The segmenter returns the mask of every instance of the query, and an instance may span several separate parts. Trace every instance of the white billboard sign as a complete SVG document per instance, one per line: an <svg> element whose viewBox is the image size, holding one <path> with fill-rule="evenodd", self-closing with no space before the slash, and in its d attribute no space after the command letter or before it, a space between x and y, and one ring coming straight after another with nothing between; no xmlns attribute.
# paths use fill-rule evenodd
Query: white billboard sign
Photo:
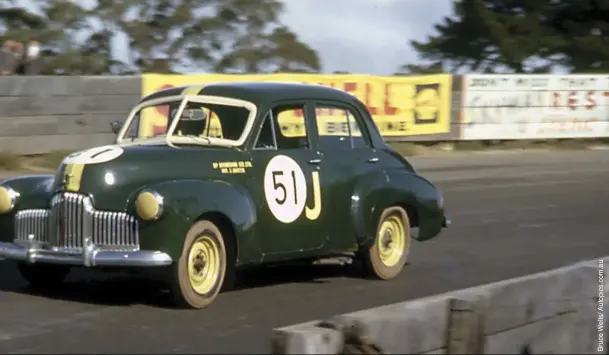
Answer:
<svg viewBox="0 0 609 355"><path fill-rule="evenodd" d="M466 75L463 80L463 101L461 113L461 139L472 140L579 138L609 137L609 75L494 75Z"/></svg>

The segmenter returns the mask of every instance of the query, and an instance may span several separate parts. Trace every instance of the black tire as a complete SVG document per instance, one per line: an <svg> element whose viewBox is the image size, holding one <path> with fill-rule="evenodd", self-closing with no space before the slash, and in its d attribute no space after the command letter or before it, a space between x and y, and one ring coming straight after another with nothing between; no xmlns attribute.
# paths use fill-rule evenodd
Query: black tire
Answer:
<svg viewBox="0 0 609 355"><path fill-rule="evenodd" d="M182 308L189 308L200 309L211 305L222 289L227 273L229 262L226 245L221 231L213 222L206 220L195 222L187 233L180 259L172 266L168 282L175 306Z"/></svg>
<svg viewBox="0 0 609 355"><path fill-rule="evenodd" d="M17 264L17 268L22 277L33 287L38 288L49 288L57 285L63 282L70 271L70 267L68 266L51 264L30 264L21 262Z"/></svg>
<svg viewBox="0 0 609 355"><path fill-rule="evenodd" d="M360 252L362 258L365 276L383 280L391 280L398 276L406 264L408 255L411 247L411 235L410 222L406 211L400 207L391 207L384 210L379 219L377 227L375 243L367 249ZM391 238L385 233L400 233ZM390 230L385 230L388 222L392 226ZM391 248L391 243L397 244ZM383 255L388 255L385 261Z"/></svg>

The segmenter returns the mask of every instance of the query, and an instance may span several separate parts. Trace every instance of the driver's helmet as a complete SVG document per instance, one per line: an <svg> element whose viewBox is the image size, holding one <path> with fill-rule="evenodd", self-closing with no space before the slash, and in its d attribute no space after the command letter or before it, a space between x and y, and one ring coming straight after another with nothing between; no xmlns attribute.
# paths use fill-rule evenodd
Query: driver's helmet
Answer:
<svg viewBox="0 0 609 355"><path fill-rule="evenodd" d="M197 108L185 108L183 111L175 130L174 134L179 135L193 135L198 136L205 132L204 131L206 127L207 116L204 110ZM176 112L172 112L172 117L174 116Z"/></svg>

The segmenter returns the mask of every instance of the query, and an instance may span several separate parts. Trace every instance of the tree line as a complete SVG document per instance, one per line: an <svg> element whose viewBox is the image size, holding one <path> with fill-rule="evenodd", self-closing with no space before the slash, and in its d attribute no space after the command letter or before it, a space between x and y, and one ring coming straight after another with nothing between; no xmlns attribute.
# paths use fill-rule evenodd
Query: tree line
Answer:
<svg viewBox="0 0 609 355"><path fill-rule="evenodd" d="M0 40L6 43L39 43L45 66L39 70L44 74L109 74L122 75L146 72L169 73L193 70L226 73L320 72L321 65L318 53L300 38L280 18L285 8L282 0L96 0L88 7L75 0L31 0L27 8L17 0L0 0ZM406 64L397 69L396 74L415 74L472 71L489 73L494 72L544 73L560 66L572 72L600 72L609 70L609 0L454 0L454 13L435 24L433 34L423 41L409 41L421 64Z"/></svg>
<svg viewBox="0 0 609 355"><path fill-rule="evenodd" d="M446 71L450 72L471 71L486 73L504 72L521 73L546 73L558 68L574 73L586 73L609 72L609 0L454 0L454 15L445 17L440 23L435 25L435 33L423 41L411 41L410 43L422 59L429 63L425 65L406 65L405 70L420 72L431 72Z"/></svg>

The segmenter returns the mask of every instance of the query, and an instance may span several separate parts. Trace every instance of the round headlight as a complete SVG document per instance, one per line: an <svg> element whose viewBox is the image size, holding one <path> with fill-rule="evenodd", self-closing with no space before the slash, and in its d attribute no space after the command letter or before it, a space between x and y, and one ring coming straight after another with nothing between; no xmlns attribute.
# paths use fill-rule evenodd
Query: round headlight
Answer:
<svg viewBox="0 0 609 355"><path fill-rule="evenodd" d="M440 209L444 209L444 202L445 204L444 198L442 194L438 188L437 192L438 196L438 201L437 199L438 206Z"/></svg>
<svg viewBox="0 0 609 355"><path fill-rule="evenodd" d="M135 206L136 212L139 217L144 220L154 220L159 219L163 212L163 198L158 192L146 190L141 192L138 196L135 202Z"/></svg>
<svg viewBox="0 0 609 355"><path fill-rule="evenodd" d="M0 186L0 213L7 213L13 210L17 201L17 200L20 195L9 186Z"/></svg>

